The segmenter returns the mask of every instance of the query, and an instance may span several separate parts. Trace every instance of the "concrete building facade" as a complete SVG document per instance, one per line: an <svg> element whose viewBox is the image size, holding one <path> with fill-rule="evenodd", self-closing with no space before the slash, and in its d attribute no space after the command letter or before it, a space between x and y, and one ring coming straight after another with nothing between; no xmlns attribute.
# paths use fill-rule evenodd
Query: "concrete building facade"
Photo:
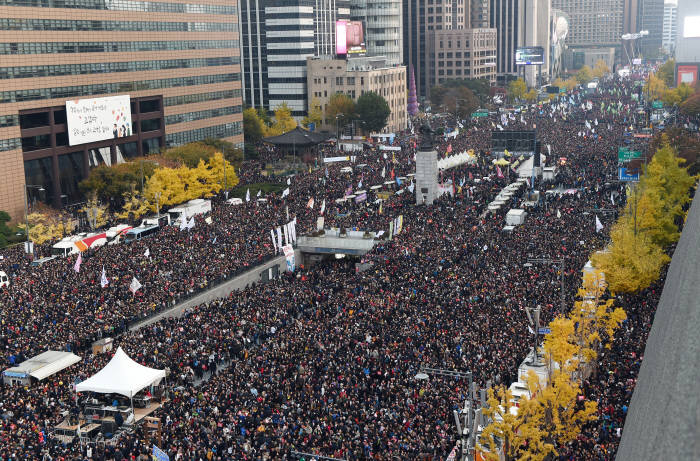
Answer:
<svg viewBox="0 0 700 461"><path fill-rule="evenodd" d="M475 29L480 29L489 28L490 14L489 15L490 7L490 0L469 0L469 6L468 10L470 13L470 28Z"/></svg>
<svg viewBox="0 0 700 461"><path fill-rule="evenodd" d="M623 31L623 16L625 27L636 28L637 21L636 4L630 4L630 0L552 0L552 7L567 13L569 20L569 33L567 39L567 43L570 48L608 47L613 46L619 48Z"/></svg>
<svg viewBox="0 0 700 461"><path fill-rule="evenodd" d="M306 114L307 101L306 80L306 57L335 53L335 28L336 20L350 20L350 0L242 0L240 18L242 26L241 41L242 71L245 103L251 106L264 108L271 111L283 103L288 105L294 117L299 119Z"/></svg>
<svg viewBox="0 0 700 461"><path fill-rule="evenodd" d="M662 46L666 52L672 54L675 48L676 37L677 33L677 5L675 4L668 3L664 5L663 28Z"/></svg>
<svg viewBox="0 0 700 461"><path fill-rule="evenodd" d="M403 0L403 33L404 61L408 68L413 66L416 78L417 94L419 101L425 101L429 92L429 83L426 79L428 74L426 70L428 63L429 56L426 50L426 44L433 31L467 29L471 20L469 12L469 0Z"/></svg>
<svg viewBox="0 0 700 461"><path fill-rule="evenodd" d="M403 43L402 12L403 4L402 0L354 0L351 4L351 18L363 22L365 29L365 40L368 56L384 56L388 65L393 66L403 65Z"/></svg>
<svg viewBox="0 0 700 461"><path fill-rule="evenodd" d="M157 151L166 146L181 144L210 137L221 138L242 146L242 111L238 9L238 1L212 0L188 0L194 3L157 1L62 3L63 9L48 0L18 0L0 5L0 53L3 57L0 67L3 83L0 99L0 209L8 211L16 221L23 213L26 184L42 186L43 191L31 187L29 201L40 200L58 207L81 199L76 183L87 176L90 167ZM127 136L79 145L69 145L65 101L105 96L129 95L131 99L132 125Z"/></svg>
<svg viewBox="0 0 700 461"><path fill-rule="evenodd" d="M429 34L426 46L428 55L425 80L428 84L428 96L429 89L447 80L458 79L486 79L494 84L496 80L496 29L478 29L438 30Z"/></svg>
<svg viewBox="0 0 700 461"><path fill-rule="evenodd" d="M374 92L382 96L387 102L391 111L385 131L390 132L398 132L407 128L407 78L405 66L389 66L384 57L370 57L346 59L336 59L331 56L307 57L307 84L309 95L309 100L316 99L325 113L330 97L337 93L344 93L354 100L367 92ZM323 121L322 129L336 132L335 121Z"/></svg>

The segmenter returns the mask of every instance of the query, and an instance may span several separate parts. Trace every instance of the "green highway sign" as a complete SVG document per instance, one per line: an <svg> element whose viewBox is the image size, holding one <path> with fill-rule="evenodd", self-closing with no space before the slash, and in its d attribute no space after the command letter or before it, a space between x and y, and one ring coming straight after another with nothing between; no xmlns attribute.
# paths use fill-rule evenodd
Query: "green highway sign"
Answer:
<svg viewBox="0 0 700 461"><path fill-rule="evenodd" d="M659 109L663 108L663 102L661 101L653 101L652 104L652 108L655 109Z"/></svg>
<svg viewBox="0 0 700 461"><path fill-rule="evenodd" d="M642 153L639 151L634 151L628 148L620 147L618 150L618 163L626 163L630 161L641 157Z"/></svg>

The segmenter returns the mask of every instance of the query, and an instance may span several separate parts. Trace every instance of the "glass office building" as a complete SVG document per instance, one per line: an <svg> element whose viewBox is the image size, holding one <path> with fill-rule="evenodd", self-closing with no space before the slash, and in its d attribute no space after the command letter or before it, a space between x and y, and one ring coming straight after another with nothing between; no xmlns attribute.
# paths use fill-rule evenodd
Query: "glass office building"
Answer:
<svg viewBox="0 0 700 461"><path fill-rule="evenodd" d="M221 138L241 146L243 142L238 2L219 0L190 0L191 2L100 0L0 0L0 131L0 210L7 210L16 221L23 215L25 184L43 186L43 193L30 188L30 201L39 200L61 206L81 200L77 185L95 165L117 163L167 147L208 138ZM71 143L68 134L69 117L66 113L66 101L127 94L130 98L131 126L124 129L124 135L82 144Z"/></svg>

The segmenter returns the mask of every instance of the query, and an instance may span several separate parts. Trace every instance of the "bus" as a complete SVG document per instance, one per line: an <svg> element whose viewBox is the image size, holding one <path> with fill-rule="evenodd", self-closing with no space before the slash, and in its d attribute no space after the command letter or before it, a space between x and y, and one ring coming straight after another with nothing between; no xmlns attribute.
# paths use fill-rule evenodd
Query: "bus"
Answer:
<svg viewBox="0 0 700 461"><path fill-rule="evenodd" d="M139 240L148 236L154 234L160 230L160 227L157 225L152 225L148 226L143 226L130 229L126 234L125 241L126 243L130 243L134 241Z"/></svg>

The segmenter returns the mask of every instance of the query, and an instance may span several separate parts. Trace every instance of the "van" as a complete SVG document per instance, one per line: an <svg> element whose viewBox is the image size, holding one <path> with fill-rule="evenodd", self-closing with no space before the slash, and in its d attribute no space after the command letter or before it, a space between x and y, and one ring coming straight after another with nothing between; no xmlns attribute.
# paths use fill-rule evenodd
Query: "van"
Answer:
<svg viewBox="0 0 700 461"><path fill-rule="evenodd" d="M7 275L4 271L0 271L0 288L7 287L9 287L10 284L9 279Z"/></svg>

